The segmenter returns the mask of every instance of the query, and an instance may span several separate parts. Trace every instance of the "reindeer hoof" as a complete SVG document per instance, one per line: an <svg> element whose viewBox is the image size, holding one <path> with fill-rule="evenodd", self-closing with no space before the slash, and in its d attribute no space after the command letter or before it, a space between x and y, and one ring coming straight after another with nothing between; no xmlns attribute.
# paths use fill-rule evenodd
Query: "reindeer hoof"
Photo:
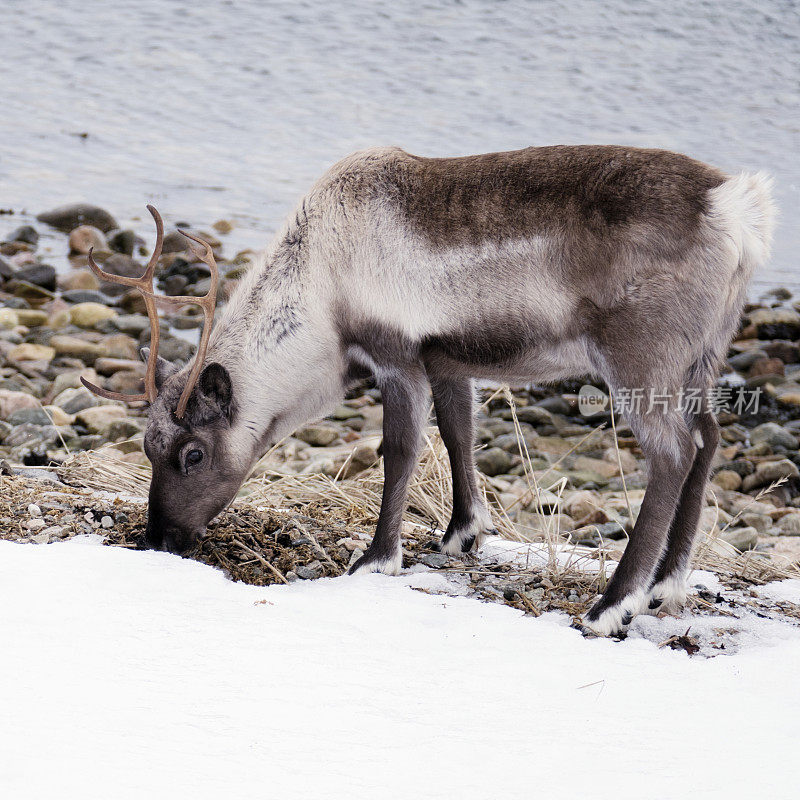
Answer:
<svg viewBox="0 0 800 800"><path fill-rule="evenodd" d="M364 555L353 564L348 571L349 575L376 573L380 573L393 576L399 574L402 567L402 552L398 549L396 554L388 556L382 553L374 554L367 550Z"/></svg>
<svg viewBox="0 0 800 800"><path fill-rule="evenodd" d="M602 597L583 618L582 625L588 628L595 634L601 636L624 638L628 627L636 615L645 605L645 593L641 590L625 596L620 601L607 605Z"/></svg>
<svg viewBox="0 0 800 800"><path fill-rule="evenodd" d="M645 612L654 615L663 611L670 613L680 613L686 601L686 578L677 576L672 576L660 581L650 588Z"/></svg>

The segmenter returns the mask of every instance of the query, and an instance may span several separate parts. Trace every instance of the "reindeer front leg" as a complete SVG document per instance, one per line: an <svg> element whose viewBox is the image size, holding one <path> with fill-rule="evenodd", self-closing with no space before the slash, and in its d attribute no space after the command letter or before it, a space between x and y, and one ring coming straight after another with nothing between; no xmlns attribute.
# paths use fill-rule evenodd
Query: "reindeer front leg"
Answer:
<svg viewBox="0 0 800 800"><path fill-rule="evenodd" d="M427 383L422 366L414 365L401 370L393 369L380 376L378 382L381 389L384 413L383 428L384 486L380 514L374 538L368 550L350 569L350 574L361 572L379 572L393 575L398 573L402 565L401 522L407 499L408 485L416 464L428 402Z"/></svg>

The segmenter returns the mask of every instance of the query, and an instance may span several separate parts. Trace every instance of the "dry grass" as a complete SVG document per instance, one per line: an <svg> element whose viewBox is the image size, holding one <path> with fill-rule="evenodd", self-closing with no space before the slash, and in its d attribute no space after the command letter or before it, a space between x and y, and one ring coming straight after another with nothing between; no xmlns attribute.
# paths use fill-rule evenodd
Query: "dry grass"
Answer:
<svg viewBox="0 0 800 800"><path fill-rule="evenodd" d="M259 477L248 481L230 513L249 519L252 514L269 515L269 509L282 509L313 516L318 526L326 517L340 525L340 537L353 530L368 539L379 514L383 484L381 463L351 478L330 477L323 474L286 475L270 465L269 457L260 466ZM567 453L537 477L520 427L512 394L506 389L502 391L511 409L528 489L520 501L542 514L542 528L519 527L497 501L495 480L480 474L480 485L488 503L497 532L506 539L522 543L545 543L549 557L545 573L554 584L579 588L582 594L603 591L607 548L590 549L569 544L566 533L557 528L558 517L546 514L553 501L542 502L544 496L561 498L566 487L563 477L550 483L547 476L558 468ZM436 428L428 430L418 467L410 484L408 509L405 519L432 538L435 530L445 529L451 513L452 486L446 451ZM110 446L101 450L74 454L59 471L62 480L72 485L137 497L146 497L150 476L149 468L119 460L119 451ZM728 582L760 584L773 580L800 577L800 567L752 552L741 553L714 534L701 530L694 558L695 567L713 572ZM574 446L573 450L601 429L597 428ZM624 487L625 503L631 505ZM619 548L619 543L611 543L610 549ZM211 536L208 547L216 541Z"/></svg>

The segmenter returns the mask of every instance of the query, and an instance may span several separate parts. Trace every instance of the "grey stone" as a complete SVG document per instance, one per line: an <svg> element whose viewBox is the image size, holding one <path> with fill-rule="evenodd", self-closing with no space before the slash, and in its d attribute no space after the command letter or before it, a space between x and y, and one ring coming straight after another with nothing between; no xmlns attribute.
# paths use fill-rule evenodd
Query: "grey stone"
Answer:
<svg viewBox="0 0 800 800"><path fill-rule="evenodd" d="M296 432L295 437L313 446L320 447L324 447L329 445L339 437L339 430L333 427L321 425L309 425Z"/></svg>
<svg viewBox="0 0 800 800"><path fill-rule="evenodd" d="M59 407L68 414L76 414L88 408L99 405L99 399L85 387L72 389L66 389L62 392L54 399L53 404Z"/></svg>
<svg viewBox="0 0 800 800"><path fill-rule="evenodd" d="M475 459L477 468L484 474L490 477L506 473L514 465L511 456L505 450L495 446L478 452Z"/></svg>
<svg viewBox="0 0 800 800"><path fill-rule="evenodd" d="M134 231L127 229L125 230L114 230L110 232L107 237L108 243L112 250L130 257L133 253L136 243L137 238Z"/></svg>
<svg viewBox="0 0 800 800"><path fill-rule="evenodd" d="M790 513L782 517L778 520L777 525L781 535L790 536L800 536L800 513Z"/></svg>
<svg viewBox="0 0 800 800"><path fill-rule="evenodd" d="M89 303L99 303L105 305L109 305L113 304L110 298L106 295L99 291L91 290L76 289L74 290L68 290L61 293L61 297L67 302L72 304Z"/></svg>
<svg viewBox="0 0 800 800"><path fill-rule="evenodd" d="M323 565L317 560L316 560L307 565L301 565L295 568L295 572L298 578L308 580L318 578L323 575Z"/></svg>
<svg viewBox="0 0 800 800"><path fill-rule="evenodd" d="M773 422L768 422L757 426L751 431L750 436L751 444L755 445L761 443L765 443L772 447L782 447L788 450L798 450L798 438L778 424Z"/></svg>
<svg viewBox="0 0 800 800"><path fill-rule="evenodd" d="M38 220L67 233L79 226L85 224L92 225L105 233L119 227L116 221L110 213L99 207L84 202L61 206L52 210L40 213L37 217Z"/></svg>
<svg viewBox="0 0 800 800"><path fill-rule="evenodd" d="M6 421L13 426L28 424L39 426L43 426L52 424L50 418L42 408L35 407L31 408L25 408L19 409L10 415Z"/></svg>
<svg viewBox="0 0 800 800"><path fill-rule="evenodd" d="M800 476L800 471L795 464L787 459L782 459L777 461L765 462L758 464L754 473L744 478L742 488L744 492L763 487L782 478L795 478Z"/></svg>
<svg viewBox="0 0 800 800"><path fill-rule="evenodd" d="M14 278L17 281L23 281L45 289L50 292L54 292L56 288L56 272L54 267L46 264L35 264L29 266L23 267L16 271Z"/></svg>
<svg viewBox="0 0 800 800"><path fill-rule="evenodd" d="M450 557L448 555L441 553L426 553L419 559L422 563L431 568L436 569L443 567L448 563Z"/></svg>
<svg viewBox="0 0 800 800"><path fill-rule="evenodd" d="M110 324L119 331L132 336L137 337L144 331L149 329L149 321L147 316L139 314L123 314L111 319Z"/></svg>
<svg viewBox="0 0 800 800"><path fill-rule="evenodd" d="M742 552L754 549L758 543L758 533L756 529L752 527L744 527L742 528L735 528L729 529L722 533L720 538L732 545L738 550Z"/></svg>
<svg viewBox="0 0 800 800"><path fill-rule="evenodd" d="M29 445L33 446L41 444L48 445L55 445L59 440L59 435L57 429L51 425L43 425L28 423L24 423L14 427L10 434L5 437L3 444L8 447L17 447L23 445Z"/></svg>
<svg viewBox="0 0 800 800"><path fill-rule="evenodd" d="M6 241L13 242L24 242L35 247L38 243L39 235L35 228L29 225L23 225L14 230L6 237Z"/></svg>

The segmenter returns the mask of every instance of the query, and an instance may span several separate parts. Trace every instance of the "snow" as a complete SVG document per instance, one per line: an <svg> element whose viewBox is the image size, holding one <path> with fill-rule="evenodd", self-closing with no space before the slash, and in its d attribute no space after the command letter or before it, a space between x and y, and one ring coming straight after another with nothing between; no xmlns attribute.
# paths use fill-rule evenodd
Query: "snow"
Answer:
<svg viewBox="0 0 800 800"><path fill-rule="evenodd" d="M774 581L758 588L758 593L763 597L779 602L788 602L800 605L800 580L796 579L789 579L781 581Z"/></svg>
<svg viewBox="0 0 800 800"><path fill-rule="evenodd" d="M788 778L796 759L800 633L778 624L768 637L755 637L733 656L701 660L633 636L624 642L583 639L560 614L529 618L507 607L413 590L443 588L441 574L369 575L259 588L232 583L215 569L168 554L99 546L97 535L42 547L0 542L0 707L0 794L15 798L267 797L360 798L528 798L532 796L643 798L762 796L768 785L771 799L797 796Z"/></svg>

